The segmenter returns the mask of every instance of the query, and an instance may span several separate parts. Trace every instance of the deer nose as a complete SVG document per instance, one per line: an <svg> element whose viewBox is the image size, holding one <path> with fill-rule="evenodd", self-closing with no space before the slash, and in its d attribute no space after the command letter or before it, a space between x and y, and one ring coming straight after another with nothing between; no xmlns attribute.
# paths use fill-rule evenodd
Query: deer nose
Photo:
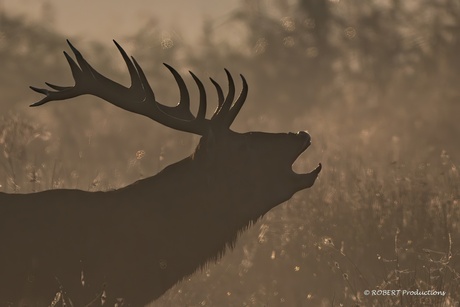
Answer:
<svg viewBox="0 0 460 307"><path fill-rule="evenodd" d="M306 131L300 131L296 133L298 135L302 137L307 141L309 142L311 141L311 137L309 133Z"/></svg>

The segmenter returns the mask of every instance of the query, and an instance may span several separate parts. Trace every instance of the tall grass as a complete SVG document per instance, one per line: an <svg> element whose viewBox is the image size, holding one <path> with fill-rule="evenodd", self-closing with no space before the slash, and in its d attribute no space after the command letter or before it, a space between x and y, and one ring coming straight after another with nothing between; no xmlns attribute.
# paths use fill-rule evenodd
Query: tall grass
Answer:
<svg viewBox="0 0 460 307"><path fill-rule="evenodd" d="M332 124L328 126L324 122L338 123L338 112L326 119L310 115L298 122L308 121L318 131L312 132L314 145L294 164L294 169L301 172L311 168L317 160L325 165L320 178L312 189L298 193L288 202L269 212L258 224L242 235L235 249L229 252L216 264L210 263L206 269L191 276L167 292L154 306L437 306L457 306L460 295L460 262L459 258L460 230L460 180L457 163L442 146L431 146L416 137L417 132L395 135L393 129L380 129L366 119L352 126ZM78 187L74 180L82 174L94 174L92 162L83 158L72 167L72 160L63 165L49 147L55 140L41 128L24 123L17 117L4 117L0 125L3 174L0 178L1 190L11 192L26 192L59 187ZM89 190L107 189L121 185L109 167L118 161L107 161L106 165L99 165L97 176L79 185ZM445 295L365 295L365 290L445 291ZM143 168L140 161L126 163L145 175L154 174L152 170ZM134 157L144 158L145 153L137 148L130 148ZM123 178L123 170L117 169L118 176ZM162 155L148 158L162 160Z"/></svg>

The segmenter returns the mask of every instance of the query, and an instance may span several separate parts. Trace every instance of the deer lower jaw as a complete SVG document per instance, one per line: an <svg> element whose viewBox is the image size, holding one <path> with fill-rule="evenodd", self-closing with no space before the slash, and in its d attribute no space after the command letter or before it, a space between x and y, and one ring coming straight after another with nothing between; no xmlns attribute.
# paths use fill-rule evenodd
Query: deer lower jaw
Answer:
<svg viewBox="0 0 460 307"><path fill-rule="evenodd" d="M322 167L321 163L319 163L317 167L312 171L308 173L300 173L302 174L297 173L292 170L291 170L289 175L286 177L288 184L291 188L291 193L293 194L301 190L309 188L313 186L318 176L321 171Z"/></svg>
<svg viewBox="0 0 460 307"><path fill-rule="evenodd" d="M303 189L311 187L314 183L322 169L322 165L320 162L319 165L312 171L308 173L303 174L299 174L292 171L294 178L295 184L298 188L299 189Z"/></svg>

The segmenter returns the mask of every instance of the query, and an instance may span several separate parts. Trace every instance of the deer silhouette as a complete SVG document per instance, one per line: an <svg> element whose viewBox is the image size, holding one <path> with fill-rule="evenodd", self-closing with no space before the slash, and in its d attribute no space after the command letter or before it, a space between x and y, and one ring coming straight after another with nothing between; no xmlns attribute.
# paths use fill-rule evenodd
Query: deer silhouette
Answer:
<svg viewBox="0 0 460 307"><path fill-rule="evenodd" d="M26 194L0 194L0 307L10 303L16 305L25 292L37 302L50 302L59 290L73 300L75 306L83 306L93 299L100 306L101 300L121 297L134 306L142 306L158 298L173 285L209 262L219 259L227 249L234 247L238 235L274 207L291 198L294 193L312 186L321 170L321 164L309 174L297 174L291 168L297 158L312 143L308 132L289 133L235 132L229 128L246 100L249 87L241 74L242 91L235 100L235 84L230 73L225 69L228 80L228 92L225 96L221 86L212 79L218 98L218 107L210 119L206 118L207 99L203 83L190 71L199 91L199 106L196 116L191 113L189 94L184 81L175 69L164 63L174 77L180 91L180 101L177 106L169 107L158 102L140 65L114 41L126 64L131 78L131 87L125 87L103 76L92 67L72 44L68 43L77 61L64 52L75 81L75 86L64 87L46 83L52 90L31 87L31 89L46 96L30 106L39 106L51 101L63 100L86 94L97 96L122 109L142 115L171 128L201 136L198 146L192 155L165 168L157 174L116 190L92 192L70 189L58 189Z"/></svg>

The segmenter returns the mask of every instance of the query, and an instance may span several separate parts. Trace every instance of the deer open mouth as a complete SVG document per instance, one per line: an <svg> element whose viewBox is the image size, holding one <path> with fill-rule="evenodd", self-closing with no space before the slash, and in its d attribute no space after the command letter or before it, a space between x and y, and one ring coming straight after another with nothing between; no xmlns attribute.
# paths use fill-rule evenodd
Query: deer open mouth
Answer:
<svg viewBox="0 0 460 307"><path fill-rule="evenodd" d="M312 172L300 174L291 169L292 173L295 177L296 182L303 188L307 188L312 186L321 171L322 167L321 162ZM311 136L305 131L299 131L296 135L303 138L303 141L298 154L293 162L294 164L297 159L311 144Z"/></svg>

